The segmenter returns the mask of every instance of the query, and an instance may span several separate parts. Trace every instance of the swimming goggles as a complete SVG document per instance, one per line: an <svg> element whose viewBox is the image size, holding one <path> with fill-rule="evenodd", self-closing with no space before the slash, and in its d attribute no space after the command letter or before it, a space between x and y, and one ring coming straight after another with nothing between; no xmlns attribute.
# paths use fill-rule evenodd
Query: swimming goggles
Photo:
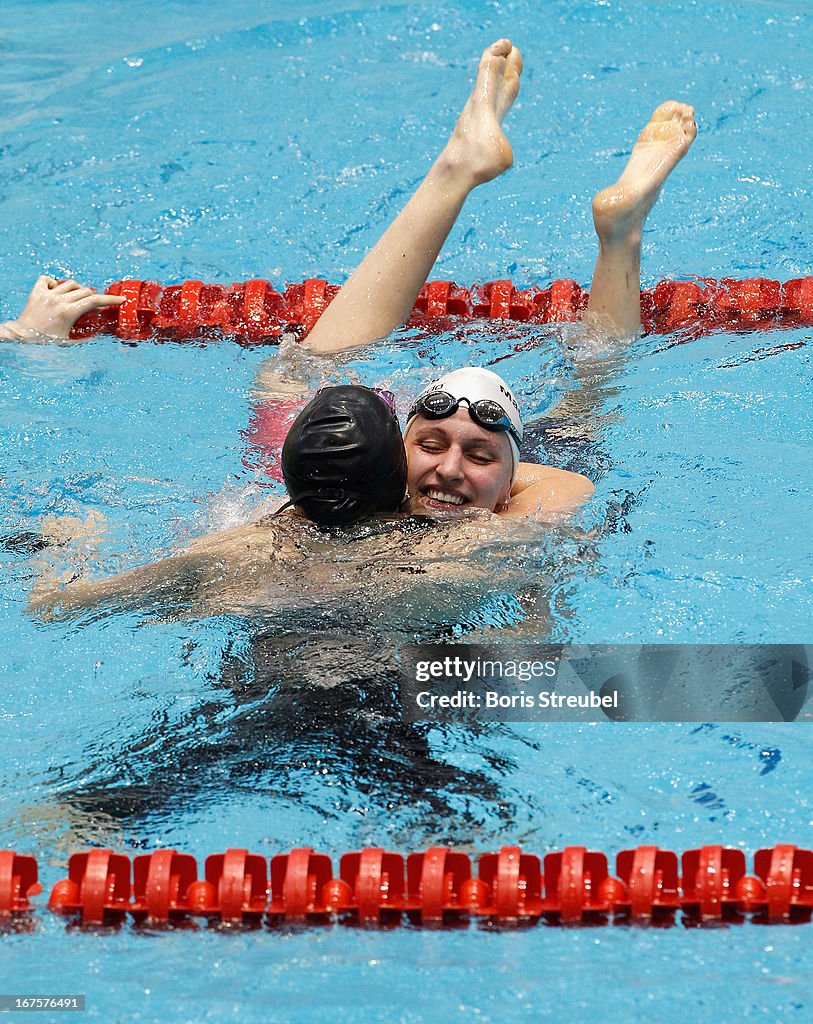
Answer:
<svg viewBox="0 0 813 1024"><path fill-rule="evenodd" d="M385 402L385 403L394 415L396 412L396 401L394 393L390 391L375 387L369 389Z"/></svg>
<svg viewBox="0 0 813 1024"><path fill-rule="evenodd" d="M419 414L429 419L442 419L452 416L464 401L467 405L470 417L477 424L487 430L494 432L507 432L519 447L522 439L505 410L498 402L488 399L472 402L466 397L457 398L449 393L442 391L433 391L419 397L408 412L407 421Z"/></svg>

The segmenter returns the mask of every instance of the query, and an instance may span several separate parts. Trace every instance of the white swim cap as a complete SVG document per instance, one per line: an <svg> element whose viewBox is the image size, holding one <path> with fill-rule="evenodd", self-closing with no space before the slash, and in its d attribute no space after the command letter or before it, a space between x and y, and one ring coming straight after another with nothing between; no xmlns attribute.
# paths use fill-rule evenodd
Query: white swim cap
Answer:
<svg viewBox="0 0 813 1024"><path fill-rule="evenodd" d="M519 405L512 391L499 375L488 369L476 367L465 367L451 372L434 381L421 392L416 403L431 393L441 391L449 394L458 401L464 399L471 405L479 401L488 400L500 406L510 421L512 430L506 432L513 458L513 476L516 475L520 459L519 448L524 432Z"/></svg>

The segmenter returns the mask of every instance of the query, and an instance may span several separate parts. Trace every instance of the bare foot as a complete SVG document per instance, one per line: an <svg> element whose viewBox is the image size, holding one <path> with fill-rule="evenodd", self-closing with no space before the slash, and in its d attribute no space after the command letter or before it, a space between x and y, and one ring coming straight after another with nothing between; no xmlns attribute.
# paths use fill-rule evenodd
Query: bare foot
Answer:
<svg viewBox="0 0 813 1024"><path fill-rule="evenodd" d="M519 50L506 39L502 39L488 46L482 56L473 90L461 113L451 137L444 150L441 158L467 172L477 184L491 180L509 168L513 161L512 149L501 127L502 122L518 95L523 60Z"/></svg>
<svg viewBox="0 0 813 1024"><path fill-rule="evenodd" d="M643 225L657 198L665 180L690 147L697 134L693 107L673 101L667 101L658 107L641 133L622 174L614 185L599 192L593 200L593 212L595 227L601 243L639 244Z"/></svg>

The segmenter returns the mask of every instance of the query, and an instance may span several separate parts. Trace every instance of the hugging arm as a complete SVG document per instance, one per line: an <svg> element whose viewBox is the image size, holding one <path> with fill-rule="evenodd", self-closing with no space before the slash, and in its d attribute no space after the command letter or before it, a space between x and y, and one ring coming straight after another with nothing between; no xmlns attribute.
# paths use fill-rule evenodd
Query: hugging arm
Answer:
<svg viewBox="0 0 813 1024"><path fill-rule="evenodd" d="M578 473L550 466L527 463L520 463L507 505L502 515L514 518L529 518L541 521L550 520L555 521L576 511L590 499L596 490L588 478Z"/></svg>
<svg viewBox="0 0 813 1024"><path fill-rule="evenodd" d="M177 610L190 604L198 594L205 565L199 557L184 553L113 575L94 580L85 578L71 568L58 571L51 567L42 569L29 597L28 611L36 618L47 622L71 618L89 610L109 608L111 612L137 610Z"/></svg>
<svg viewBox="0 0 813 1024"><path fill-rule="evenodd" d="M45 623L67 619L92 611L108 614L131 611L185 618L307 605L361 611L365 622L372 606L399 622L419 607L424 615L428 584L487 587L493 584L493 561L481 556L494 550L495 529L502 543L525 543L537 537L519 524L504 524L500 532L497 518L485 512L462 521L433 524L427 531L397 518L389 529L356 539L350 547L335 537L316 535L295 516L273 517L198 538L184 550L153 563L92 581L80 575L82 559L81 547L66 550L61 569L54 564L39 564L39 577L29 599L28 612ZM448 609L449 591L436 591L440 618Z"/></svg>
<svg viewBox="0 0 813 1024"><path fill-rule="evenodd" d="M85 520L68 517L49 519L43 523L42 534L53 545L32 561L37 578L29 598L28 612L46 622L72 617L86 611L108 607L112 612L133 610L177 612L197 602L206 586L239 577L251 565L262 560L262 551L258 552L257 538L259 534L257 523L238 527L201 537L171 556L123 572L96 579L89 579L83 574L87 561L96 554L104 526L103 518L92 512Z"/></svg>

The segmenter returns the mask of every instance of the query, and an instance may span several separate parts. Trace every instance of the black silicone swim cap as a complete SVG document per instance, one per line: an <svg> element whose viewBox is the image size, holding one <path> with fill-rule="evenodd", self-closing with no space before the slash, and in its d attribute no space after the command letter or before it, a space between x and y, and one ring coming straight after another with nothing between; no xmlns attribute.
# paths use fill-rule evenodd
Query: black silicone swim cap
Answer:
<svg viewBox="0 0 813 1024"><path fill-rule="evenodd" d="M365 518L396 511L404 499L407 477L406 455L397 418L384 399L372 390L358 385L342 385L323 389L302 411L291 426L282 448L282 471L290 499L311 521L324 526L346 526Z"/></svg>

